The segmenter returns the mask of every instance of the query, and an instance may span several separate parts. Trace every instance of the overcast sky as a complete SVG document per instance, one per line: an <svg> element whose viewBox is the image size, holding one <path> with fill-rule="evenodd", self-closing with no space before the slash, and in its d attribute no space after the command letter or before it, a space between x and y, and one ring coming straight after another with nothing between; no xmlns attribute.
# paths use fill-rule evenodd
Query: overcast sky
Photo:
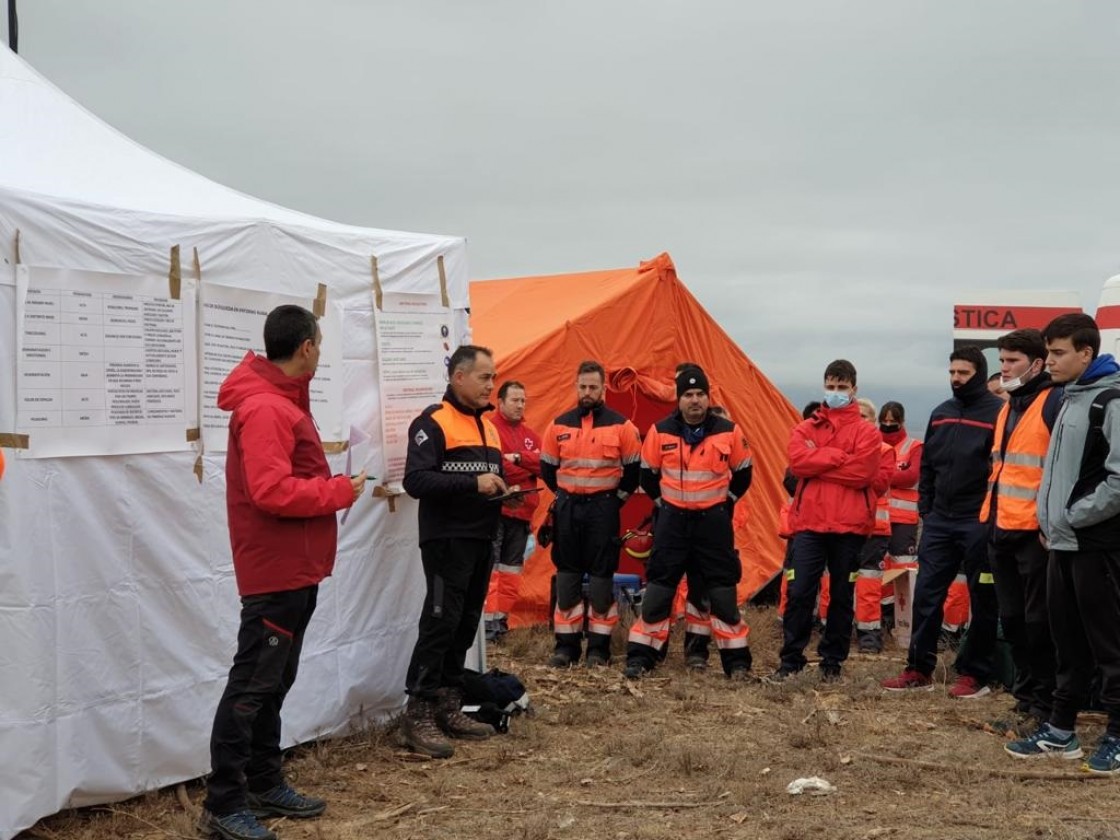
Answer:
<svg viewBox="0 0 1120 840"><path fill-rule="evenodd" d="M1120 3L1061 0L997 2L600 0L595 2L295 0L21 0L20 52L35 68L100 117L159 153L237 189L316 215L367 226L465 235L473 277L485 278L625 267L667 249L686 284L754 360L797 404L816 394L824 364L841 355L856 363L864 396L905 401L918 428L932 405L946 397L952 302L976 289L1070 289L1093 311L1103 280L1120 270L1120 77Z"/></svg>

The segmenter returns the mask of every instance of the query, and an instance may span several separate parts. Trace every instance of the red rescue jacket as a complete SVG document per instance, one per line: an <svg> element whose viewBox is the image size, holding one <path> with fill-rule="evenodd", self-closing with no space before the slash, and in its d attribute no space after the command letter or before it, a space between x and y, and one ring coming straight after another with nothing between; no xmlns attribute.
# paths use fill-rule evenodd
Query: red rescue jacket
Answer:
<svg viewBox="0 0 1120 840"><path fill-rule="evenodd" d="M789 519L792 533L804 532L872 534L878 497L889 485L891 472L894 468L893 458L882 458L882 439L877 429L861 418L858 405L854 402L842 409L823 408L793 429L788 446L790 470L798 480Z"/></svg>
<svg viewBox="0 0 1120 840"><path fill-rule="evenodd" d="M522 421L514 423L504 417L499 409L489 418L500 436L502 454L517 453L519 457L518 463L503 460L503 470L506 482L511 486L516 485L523 489L538 487L537 479L540 474L541 437ZM522 497L522 505L515 507L502 506L502 515L511 518L530 521L539 503L539 493L532 493Z"/></svg>
<svg viewBox="0 0 1120 840"><path fill-rule="evenodd" d="M310 376L290 377L265 358L249 353L227 377L218 394L218 407L231 412L226 469L228 523L238 589L241 596L292 590L320 583L333 569L337 540L336 511L349 507L353 500L350 479L342 475L332 477L310 409L309 388Z"/></svg>

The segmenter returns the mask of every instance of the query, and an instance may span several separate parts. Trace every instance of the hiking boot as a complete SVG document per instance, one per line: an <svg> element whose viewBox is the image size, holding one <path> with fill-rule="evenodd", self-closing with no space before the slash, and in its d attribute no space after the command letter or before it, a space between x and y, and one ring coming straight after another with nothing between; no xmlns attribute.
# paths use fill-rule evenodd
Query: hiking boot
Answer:
<svg viewBox="0 0 1120 840"><path fill-rule="evenodd" d="M436 722L434 704L430 701L413 696L409 698L408 705L400 720L400 735L406 746L413 752L433 758L450 758L454 751L452 746L443 736Z"/></svg>
<svg viewBox="0 0 1120 840"><path fill-rule="evenodd" d="M1021 759L1047 758L1051 757L1069 760L1074 760L1082 757L1083 753L1076 735L1072 734L1066 737L1062 737L1056 734L1049 724L1043 724L1033 735L1005 744L1005 751L1014 758Z"/></svg>
<svg viewBox="0 0 1120 840"><path fill-rule="evenodd" d="M589 650L585 657L585 667L589 668L598 667L607 667L610 663L610 657L599 650Z"/></svg>
<svg viewBox="0 0 1120 840"><path fill-rule="evenodd" d="M248 792L247 803L250 810L256 817L283 817L306 818L317 817L325 811L327 804L325 800L300 794L284 781L264 793Z"/></svg>
<svg viewBox="0 0 1120 840"><path fill-rule="evenodd" d="M877 630L857 630L857 649L859 653L874 654L881 653L883 648L882 636L881 631Z"/></svg>
<svg viewBox="0 0 1120 840"><path fill-rule="evenodd" d="M221 840L278 840L277 835L260 823L256 816L249 809L219 816L204 810L198 824L198 830L207 836L223 838Z"/></svg>
<svg viewBox="0 0 1120 840"><path fill-rule="evenodd" d="M916 691L920 690L932 691L934 687L932 678L914 669L907 668L902 673L895 677L882 680L880 684L886 691L897 692Z"/></svg>
<svg viewBox="0 0 1120 840"><path fill-rule="evenodd" d="M548 666L555 668L568 668L572 666L573 662L573 658L571 654L563 650L557 650L549 659Z"/></svg>
<svg viewBox="0 0 1120 840"><path fill-rule="evenodd" d="M623 672L623 676L627 679L640 679L651 670L644 663L639 660L628 661Z"/></svg>
<svg viewBox="0 0 1120 840"><path fill-rule="evenodd" d="M1098 775L1120 775L1120 737L1106 734L1102 738L1093 754L1088 758L1083 767L1087 772Z"/></svg>
<svg viewBox="0 0 1120 840"><path fill-rule="evenodd" d="M497 619L497 631L499 638L503 637L509 632L508 617L506 616L502 616Z"/></svg>
<svg viewBox="0 0 1120 840"><path fill-rule="evenodd" d="M987 685L981 685L977 679L968 675L960 675L949 689L948 694L951 698L958 699L977 699L988 695L992 692Z"/></svg>
<svg viewBox="0 0 1120 840"><path fill-rule="evenodd" d="M821 681L825 683L839 683L842 678L842 670L840 665L836 664L822 664L820 667L820 673Z"/></svg>
<svg viewBox="0 0 1120 840"><path fill-rule="evenodd" d="M702 671L708 669L708 658L698 653L693 653L686 656L686 668L693 671Z"/></svg>
<svg viewBox="0 0 1120 840"><path fill-rule="evenodd" d="M790 678L799 674L801 669L797 669L782 665L778 669L763 679L765 682L774 683L780 683L785 681Z"/></svg>
<svg viewBox="0 0 1120 840"><path fill-rule="evenodd" d="M496 734L496 730L490 725L473 719L462 712L462 693L459 689L446 688L441 691L441 696L435 708L435 721L442 731L454 738L470 740L485 740Z"/></svg>
<svg viewBox="0 0 1120 840"><path fill-rule="evenodd" d="M746 682L750 680L751 675L751 671L748 666L739 664L731 667L727 675L729 680L735 682Z"/></svg>

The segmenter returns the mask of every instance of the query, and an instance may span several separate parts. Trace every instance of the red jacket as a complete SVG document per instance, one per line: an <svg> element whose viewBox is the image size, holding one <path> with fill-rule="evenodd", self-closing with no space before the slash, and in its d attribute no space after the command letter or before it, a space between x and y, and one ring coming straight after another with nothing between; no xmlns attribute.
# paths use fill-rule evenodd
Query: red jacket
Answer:
<svg viewBox="0 0 1120 840"><path fill-rule="evenodd" d="M522 421L514 423L505 418L499 409L489 418L499 433L503 455L513 453L519 454L519 463L513 463L507 460L503 461L503 470L506 482L509 486L518 485L522 490L538 486L537 479L540 474L541 437ZM526 521L530 521L539 503L539 493L532 493L523 497L523 503L517 507L502 506L502 516Z"/></svg>
<svg viewBox="0 0 1120 840"><path fill-rule="evenodd" d="M241 596L292 590L320 583L333 569L337 540L335 512L353 504L353 494L349 477L340 475L332 477L310 409L309 386L311 376L289 377L265 358L249 353L227 377L218 394L218 407L231 412L226 469L228 522L237 584Z"/></svg>
<svg viewBox="0 0 1120 840"><path fill-rule="evenodd" d="M868 534L873 530L877 497L888 487L894 458L883 458L881 449L882 439L878 430L860 417L858 405L854 402L843 409L823 408L793 429L788 446L790 469L798 481L790 514L790 530L794 533L803 531Z"/></svg>

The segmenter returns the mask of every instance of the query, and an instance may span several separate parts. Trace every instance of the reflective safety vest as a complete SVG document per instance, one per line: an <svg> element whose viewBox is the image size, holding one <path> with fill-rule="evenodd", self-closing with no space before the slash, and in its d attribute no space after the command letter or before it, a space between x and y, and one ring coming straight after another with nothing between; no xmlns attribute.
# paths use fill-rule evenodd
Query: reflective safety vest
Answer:
<svg viewBox="0 0 1120 840"><path fill-rule="evenodd" d="M879 497L876 506L874 527L871 535L880 536L891 536L891 501L893 494L889 484L887 488ZM884 454L893 451L893 447L883 442L881 450Z"/></svg>
<svg viewBox="0 0 1120 840"><path fill-rule="evenodd" d="M1009 531L1030 531L1039 529L1036 497L1042 479L1043 465L1051 436L1043 418L1043 411L1047 395L1044 389L1029 405L1010 434L1005 451L1001 451L1006 425L1010 412L1010 403L1004 406L997 417L988 488L979 516L981 522L990 521L993 489L996 494L996 528Z"/></svg>
<svg viewBox="0 0 1120 840"><path fill-rule="evenodd" d="M732 474L751 466L752 458L750 449L744 436L737 426L720 417L708 433L695 445L688 444L680 434L672 430L677 424L667 421L652 426L642 445L642 468L658 474L662 499L673 507L689 510L700 510L709 508L727 501Z"/></svg>
<svg viewBox="0 0 1120 840"><path fill-rule="evenodd" d="M891 523L910 524L915 524L919 521L918 508L919 494L917 481L910 487L892 487L890 491L889 508L889 515ZM913 438L909 437L895 445L896 457L899 464L905 464L909 462L912 448L920 442Z"/></svg>
<svg viewBox="0 0 1120 840"><path fill-rule="evenodd" d="M641 441L636 427L627 418L605 407L581 416L578 410L569 411L552 422L542 440L541 460L556 467L556 483L559 488L573 495L588 495L613 490L619 487L624 465L638 463L641 455Z"/></svg>

